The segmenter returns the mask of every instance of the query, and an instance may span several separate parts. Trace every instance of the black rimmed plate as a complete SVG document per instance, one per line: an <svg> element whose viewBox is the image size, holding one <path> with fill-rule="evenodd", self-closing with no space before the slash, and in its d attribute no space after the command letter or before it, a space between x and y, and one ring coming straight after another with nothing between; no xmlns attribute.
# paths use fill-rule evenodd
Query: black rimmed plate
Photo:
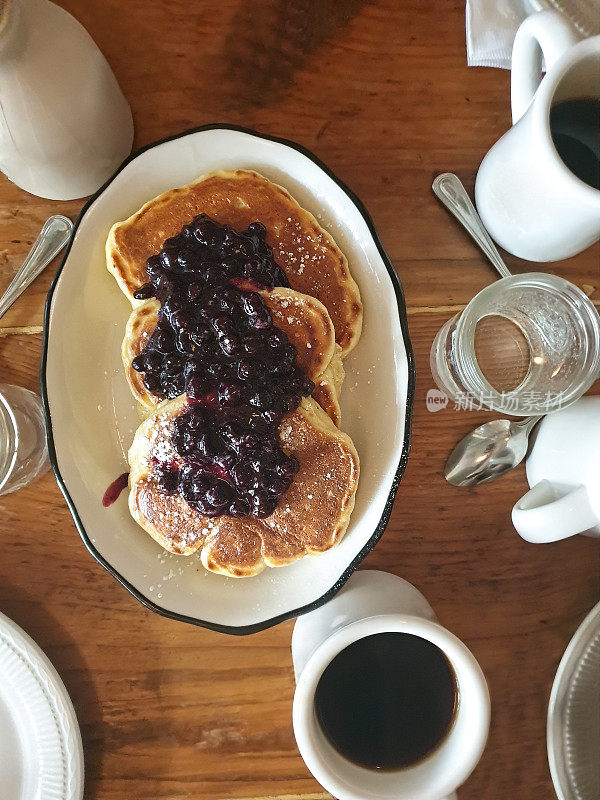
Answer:
<svg viewBox="0 0 600 800"><path fill-rule="evenodd" d="M109 182L83 207L65 256L47 297L41 379L50 454L56 476L86 547L99 562L147 607L166 616L232 634L252 633L316 608L336 593L383 533L408 456L415 375L402 288L368 214L358 199L309 152L295 144L230 126L212 124L152 145L128 159ZM206 573L197 556L181 557L164 552L128 515L126 492L107 510L100 503L106 487L127 468L126 454L140 420L122 370L120 347L130 306L105 267L105 241L110 227L165 190L186 185L212 169L251 168L286 188L331 233L347 257L364 303L364 327L359 344L345 361L346 378L341 397L343 429L351 435L360 456L361 476L350 526L344 540L329 552L279 569L266 569L254 578L238 580Z"/></svg>

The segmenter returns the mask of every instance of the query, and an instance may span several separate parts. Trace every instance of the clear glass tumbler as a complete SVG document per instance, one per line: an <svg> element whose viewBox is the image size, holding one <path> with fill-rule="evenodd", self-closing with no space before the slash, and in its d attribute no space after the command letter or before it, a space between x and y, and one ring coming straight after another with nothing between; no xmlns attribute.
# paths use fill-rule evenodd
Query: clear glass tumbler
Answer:
<svg viewBox="0 0 600 800"><path fill-rule="evenodd" d="M45 432L45 425L40 398L34 393L23 388L6 384L0 384L0 496L15 491L30 483L49 469L49 463Z"/></svg>
<svg viewBox="0 0 600 800"><path fill-rule="evenodd" d="M477 294L462 312L451 319L440 329L432 345L430 360L433 377L438 387L462 408L486 408L517 416L545 414L568 405L583 395L600 375L600 317L594 305L583 292L567 280L546 273L529 273L500 279Z"/></svg>

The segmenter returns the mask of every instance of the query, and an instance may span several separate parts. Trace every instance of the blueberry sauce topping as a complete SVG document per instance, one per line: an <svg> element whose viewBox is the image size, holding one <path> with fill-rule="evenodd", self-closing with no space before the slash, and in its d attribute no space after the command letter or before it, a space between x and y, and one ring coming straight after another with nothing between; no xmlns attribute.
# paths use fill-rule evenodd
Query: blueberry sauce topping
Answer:
<svg viewBox="0 0 600 800"><path fill-rule="evenodd" d="M108 507L114 503L118 498L123 490L127 487L128 483L129 473L123 473L109 485L103 496L102 503L103 507Z"/></svg>
<svg viewBox="0 0 600 800"><path fill-rule="evenodd" d="M176 236L166 240L160 253L147 259L148 282L134 293L137 300L155 297L161 302L157 325L144 350L131 362L134 369L144 374L144 384L151 393L162 398L174 398L186 391L190 406L175 420L172 442L182 464L157 465L159 486L165 494L180 493L192 507L206 516L269 516L275 509L281 495L286 492L300 466L294 456L287 456L279 446L278 427L284 415L296 409L304 396L309 396L315 387L296 364L296 349L273 323L269 310L255 288L289 285L283 272L273 259L271 248L265 242L265 227L257 221L241 234L200 214Z"/></svg>

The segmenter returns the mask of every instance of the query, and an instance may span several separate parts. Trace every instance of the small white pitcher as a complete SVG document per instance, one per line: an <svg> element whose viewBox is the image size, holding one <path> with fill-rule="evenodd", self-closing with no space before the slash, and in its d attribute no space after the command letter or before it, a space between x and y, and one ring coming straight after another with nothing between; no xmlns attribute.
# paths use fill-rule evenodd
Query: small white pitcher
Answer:
<svg viewBox="0 0 600 800"><path fill-rule="evenodd" d="M106 60L84 28L65 10L47 0L1 0L0 5L0 170L19 187L37 196L55 200L80 198L96 191L112 174L131 150L133 131L131 111Z"/></svg>
<svg viewBox="0 0 600 800"><path fill-rule="evenodd" d="M579 533L600 537L600 396L583 397L568 408L549 415L540 423L533 448L526 465L527 477L531 490L518 501L512 511L513 524L520 535L528 541L536 543L554 542Z"/></svg>
<svg viewBox="0 0 600 800"><path fill-rule="evenodd" d="M518 30L514 43L512 62L512 104L513 126L493 147L484 158L477 175L475 193L477 209L490 235L505 249L522 258L538 262L556 261L570 257L582 251L600 238L600 191L583 182L568 169L555 149L550 130L550 107L564 100L598 96L600 68L600 35L578 42L580 36L563 16L553 11L544 11L527 18ZM540 47L545 60L546 74L541 82Z"/></svg>
<svg viewBox="0 0 600 800"><path fill-rule="evenodd" d="M456 800L455 790L463 783L479 761L487 739L490 714L490 702L486 681L476 660L462 642L438 624L433 611L421 593L408 582L392 574L362 569L350 577L345 587L326 605L297 619L292 638L292 654L297 684L293 708L294 731L300 752L309 770L327 791L341 800ZM386 632L409 633L426 639L442 650L452 667L457 680L458 701L455 719L449 733L434 752L413 766L393 771L370 770L352 763L340 755L325 737L317 720L314 705L315 691L323 671L339 652L360 638Z"/></svg>

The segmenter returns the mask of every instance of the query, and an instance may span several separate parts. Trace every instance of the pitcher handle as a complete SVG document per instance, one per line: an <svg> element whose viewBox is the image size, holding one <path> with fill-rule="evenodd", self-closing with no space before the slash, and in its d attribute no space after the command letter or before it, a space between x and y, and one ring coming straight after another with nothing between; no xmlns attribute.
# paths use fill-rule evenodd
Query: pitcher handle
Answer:
<svg viewBox="0 0 600 800"><path fill-rule="evenodd" d="M551 483L545 479L537 484L514 505L512 512L512 521L518 533L527 541L534 543L542 543L558 541L583 532L599 524L600 518L592 506L587 488L583 486L576 487L567 494L557 499L555 491Z"/></svg>
<svg viewBox="0 0 600 800"><path fill-rule="evenodd" d="M541 81L541 55L543 54L547 73L564 52L582 39L577 31L563 15L555 11L543 11L534 14L525 19L517 31L513 44L511 74L511 94L512 120L514 125L521 118L527 109Z"/></svg>

